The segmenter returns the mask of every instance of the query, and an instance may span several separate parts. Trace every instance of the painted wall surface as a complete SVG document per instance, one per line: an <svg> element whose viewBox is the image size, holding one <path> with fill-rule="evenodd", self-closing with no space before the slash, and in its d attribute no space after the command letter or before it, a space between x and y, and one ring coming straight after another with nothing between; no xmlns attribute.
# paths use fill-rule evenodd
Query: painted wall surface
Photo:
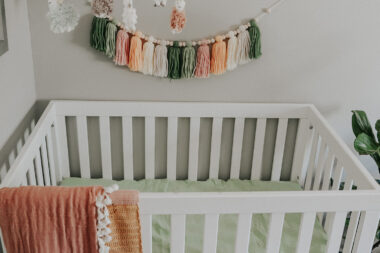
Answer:
<svg viewBox="0 0 380 253"><path fill-rule="evenodd" d="M262 30L263 55L261 59L240 67L236 70L223 75L204 80L197 79L172 81L129 72L126 68L117 67L103 55L90 48L89 43L89 34L92 17L90 9L85 0L73 1L81 13L80 24L74 32L62 35L55 35L49 31L49 27L45 17L47 6L46 0L34 0L29 6L32 36L33 56L35 67L37 94L38 99L134 100L173 101L217 101L240 102L281 102L314 103L344 140L352 147L353 139L350 123L351 119L350 109L365 109L373 121L380 116L379 85L380 61L380 18L379 14L380 2L376 0L359 1L355 0L322 0L316 1L288 0L259 23ZM181 35L172 35L168 26L172 2L168 1L168 7L164 9L153 8L153 1L134 1L139 17L138 29L161 38L184 40L189 39L198 39L234 28L232 25L247 21L258 13L261 8L269 5L274 1L264 0L241 0L237 1L203 0L192 0L187 2L187 10L188 24ZM362 158L366 166L377 176L376 166L368 159ZM115 17L120 19L122 0L117 0L115 8Z"/></svg>
<svg viewBox="0 0 380 253"><path fill-rule="evenodd" d="M0 151L17 127L30 110L36 99L35 86L29 27L28 12L26 0L5 0L7 31L8 35L9 51L0 57L0 99L1 103L0 110Z"/></svg>

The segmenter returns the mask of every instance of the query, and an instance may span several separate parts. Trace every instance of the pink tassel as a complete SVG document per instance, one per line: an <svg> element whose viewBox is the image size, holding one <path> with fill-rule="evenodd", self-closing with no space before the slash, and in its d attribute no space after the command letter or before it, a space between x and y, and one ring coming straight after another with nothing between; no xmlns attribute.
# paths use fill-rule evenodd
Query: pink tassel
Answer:
<svg viewBox="0 0 380 253"><path fill-rule="evenodd" d="M117 65L124 66L129 64L129 36L126 30L119 30L118 34L117 32L116 50L116 54L114 60L115 64Z"/></svg>
<svg viewBox="0 0 380 253"><path fill-rule="evenodd" d="M209 76L210 70L210 50L208 45L204 43L198 48L197 53L197 62L195 71L194 76L200 78L206 78Z"/></svg>

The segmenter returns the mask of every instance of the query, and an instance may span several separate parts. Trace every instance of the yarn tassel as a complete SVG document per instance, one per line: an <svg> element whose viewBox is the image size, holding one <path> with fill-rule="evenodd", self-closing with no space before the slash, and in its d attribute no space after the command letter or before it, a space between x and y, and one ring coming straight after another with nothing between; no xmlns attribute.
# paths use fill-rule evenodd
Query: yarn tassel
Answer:
<svg viewBox="0 0 380 253"><path fill-rule="evenodd" d="M232 31L228 33L229 40L228 40L227 59L227 68L228 70L232 70L236 68L237 66L237 51L238 41L233 31Z"/></svg>
<svg viewBox="0 0 380 253"><path fill-rule="evenodd" d="M175 41L173 45L168 48L168 77L172 79L180 79L181 77L181 60L180 56L181 54L181 50L179 46L179 42L177 41Z"/></svg>
<svg viewBox="0 0 380 253"><path fill-rule="evenodd" d="M243 28L239 28L241 29L239 34L238 37L238 47L237 52L238 60L239 64L244 64L250 61L250 54L249 56L250 50L250 37L248 31Z"/></svg>
<svg viewBox="0 0 380 253"><path fill-rule="evenodd" d="M182 64L181 77L187 78L191 78L193 76L195 67L196 59L196 53L194 48L191 43L192 42L188 42L186 46L183 50L182 57Z"/></svg>
<svg viewBox="0 0 380 253"><path fill-rule="evenodd" d="M249 56L251 59L255 59L259 58L262 54L261 49L261 34L260 30L255 21L256 20L251 20L250 22L250 26L248 29L248 30L250 37L250 47Z"/></svg>
<svg viewBox="0 0 380 253"><path fill-rule="evenodd" d="M109 58L113 58L115 55L116 42L117 26L112 22L108 22L106 32L106 54Z"/></svg>
<svg viewBox="0 0 380 253"><path fill-rule="evenodd" d="M136 32L134 36L132 38L130 44L129 64L129 67L131 71L141 71L143 66L142 44L141 37L142 36L141 32Z"/></svg>
<svg viewBox="0 0 380 253"><path fill-rule="evenodd" d="M211 67L210 71L214 74L219 75L224 73L226 69L226 44L223 40L221 36L216 36L215 41L217 41L213 44L212 48Z"/></svg>
<svg viewBox="0 0 380 253"><path fill-rule="evenodd" d="M160 44L155 47L154 56L154 69L153 74L158 77L167 77L168 73L168 65L167 52L168 52L166 44L167 44L166 41L161 41L161 44Z"/></svg>
<svg viewBox="0 0 380 253"><path fill-rule="evenodd" d="M124 66L129 64L129 36L126 30L119 30L117 34L116 45L116 54L114 60L115 64L117 65Z"/></svg>
<svg viewBox="0 0 380 253"><path fill-rule="evenodd" d="M108 20L105 18L99 18L94 16L92 23L91 33L90 38L90 45L97 50L102 51L100 52L105 52L106 48L106 31Z"/></svg>
<svg viewBox="0 0 380 253"><path fill-rule="evenodd" d="M208 45L204 43L198 48L197 53L197 58L195 71L194 75L198 78L205 78L209 77L210 67L210 50Z"/></svg>
<svg viewBox="0 0 380 253"><path fill-rule="evenodd" d="M153 75L153 64L154 50L154 46L153 42L154 38L150 36L143 46L143 64L142 73L146 75Z"/></svg>

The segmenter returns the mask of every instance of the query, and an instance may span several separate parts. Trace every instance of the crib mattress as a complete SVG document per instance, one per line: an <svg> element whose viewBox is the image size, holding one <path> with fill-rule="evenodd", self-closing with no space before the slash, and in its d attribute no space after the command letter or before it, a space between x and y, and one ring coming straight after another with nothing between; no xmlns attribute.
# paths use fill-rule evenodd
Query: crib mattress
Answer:
<svg viewBox="0 0 380 253"><path fill-rule="evenodd" d="M107 186L116 183L120 186L120 189L133 189L143 192L223 192L246 191L297 191L302 190L298 184L293 182L281 182L238 180L230 180L226 181L213 179L206 181L171 181L164 179L133 181L129 180L117 181L102 179L65 178L60 185L64 186L83 186L98 185ZM237 215L231 214L220 215L219 224L217 253L229 253L234 252L235 237L237 225ZM186 230L185 253L202 253L203 238L204 215L188 215L186 219ZM166 215L155 215L152 220L153 236L153 253L170 253L170 216ZM267 235L269 222L269 215L265 214L254 214L252 217L252 222L249 249L250 253L258 253L265 252ZM286 214L284 221L280 253L294 253L296 249L301 216L300 214ZM318 219L316 219L310 251L312 253L320 253L325 252L327 237L325 232Z"/></svg>

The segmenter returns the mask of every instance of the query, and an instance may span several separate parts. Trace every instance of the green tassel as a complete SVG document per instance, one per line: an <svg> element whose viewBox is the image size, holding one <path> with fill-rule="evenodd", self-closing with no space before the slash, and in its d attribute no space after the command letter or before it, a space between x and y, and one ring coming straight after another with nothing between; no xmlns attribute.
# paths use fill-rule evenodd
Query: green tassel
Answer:
<svg viewBox="0 0 380 253"><path fill-rule="evenodd" d="M180 59L181 54L181 50L179 46L179 42L177 41L175 41L173 45L168 48L168 77L171 79L180 79L181 77L181 57Z"/></svg>
<svg viewBox="0 0 380 253"><path fill-rule="evenodd" d="M188 42L186 48L185 46L182 52L182 64L181 77L187 78L191 78L193 75L195 67L196 59L196 52L194 48L191 43L192 42Z"/></svg>
<svg viewBox="0 0 380 253"><path fill-rule="evenodd" d="M106 34L106 54L109 58L113 58L115 56L116 50L116 41L117 27L113 22L109 22L107 25Z"/></svg>
<svg viewBox="0 0 380 253"><path fill-rule="evenodd" d="M106 48L106 30L108 21L106 18L102 18L94 17L92 23L90 43L92 47L100 51L105 52Z"/></svg>
<svg viewBox="0 0 380 253"><path fill-rule="evenodd" d="M255 21L251 19L250 23L251 25L248 29L249 34L251 43L250 44L250 48L249 55L250 59L255 59L259 58L262 54L261 49L261 35L260 30Z"/></svg>

